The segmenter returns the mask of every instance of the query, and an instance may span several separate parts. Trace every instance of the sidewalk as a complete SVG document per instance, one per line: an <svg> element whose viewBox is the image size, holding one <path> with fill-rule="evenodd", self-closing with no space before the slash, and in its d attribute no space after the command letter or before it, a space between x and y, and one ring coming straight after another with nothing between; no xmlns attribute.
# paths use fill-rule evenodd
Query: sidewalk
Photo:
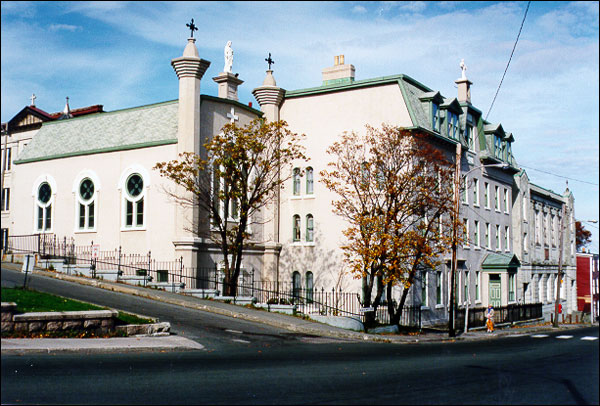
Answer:
<svg viewBox="0 0 600 406"><path fill-rule="evenodd" d="M451 342L469 340L493 339L497 337L521 335L542 331L558 331L550 326L537 326L499 329L490 334L482 331L457 332L457 337L449 338L447 332L426 331L418 335L372 334L347 330L293 316L261 310L169 292L121 283L111 282L47 271L34 269L35 274L96 287L126 294L134 295L185 307L269 325L302 334L352 340L396 343ZM8 352L23 351L27 349L44 352L81 350L86 351L113 351L117 348L127 351L144 350L195 350L203 348L199 343L176 336L166 337L137 337L98 339L2 339L2 353ZM21 271L21 265L2 262L3 268ZM561 325L558 329L570 329L589 325Z"/></svg>

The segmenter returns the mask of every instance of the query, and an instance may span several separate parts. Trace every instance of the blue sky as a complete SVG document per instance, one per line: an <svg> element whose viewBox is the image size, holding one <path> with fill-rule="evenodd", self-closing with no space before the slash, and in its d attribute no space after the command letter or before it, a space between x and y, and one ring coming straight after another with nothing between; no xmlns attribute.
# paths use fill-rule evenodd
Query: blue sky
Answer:
<svg viewBox="0 0 600 406"><path fill-rule="evenodd" d="M245 82L239 89L240 102L257 104L250 91L262 83L267 66L264 60L270 51L275 61L273 68L278 85L289 90L318 86L321 82L321 70L332 65L334 55L345 54L345 61L356 66L356 80L404 73L448 97L457 96L454 80L460 77L459 61L464 57L472 87L472 103L487 115L514 44L528 2L343 2L1 2L1 120L5 123L30 102L31 93L37 94L36 106L48 112L62 111L67 95L72 108L101 104L108 111L178 98L178 83L169 61L181 55L190 31L185 26L193 17L199 29L195 35L200 56L212 62L202 82L202 94L217 95L216 85L211 79L223 70L223 47L229 39L235 52L233 69ZM537 2L532 2L513 59L488 119L499 123L516 138L513 147L518 163L526 169L532 182L562 194L567 178L576 200L577 219L598 219L599 59L598 2ZM584 224L594 234L593 251L598 252L598 224Z"/></svg>

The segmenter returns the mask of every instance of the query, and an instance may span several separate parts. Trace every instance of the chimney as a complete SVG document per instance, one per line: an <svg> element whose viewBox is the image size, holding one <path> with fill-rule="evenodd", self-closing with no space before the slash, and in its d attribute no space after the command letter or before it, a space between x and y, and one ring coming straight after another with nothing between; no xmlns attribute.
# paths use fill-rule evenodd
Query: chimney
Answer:
<svg viewBox="0 0 600 406"><path fill-rule="evenodd" d="M344 61L344 55L339 55L334 57L334 66L328 68L322 69L322 74L323 86L345 84L349 84L355 81L355 68L352 64L346 65Z"/></svg>
<svg viewBox="0 0 600 406"><path fill-rule="evenodd" d="M461 77L455 81L458 87L458 102L464 102L471 103L471 96L470 87L473 83L466 78L466 73L467 67L464 62L463 58L460 63L461 72Z"/></svg>

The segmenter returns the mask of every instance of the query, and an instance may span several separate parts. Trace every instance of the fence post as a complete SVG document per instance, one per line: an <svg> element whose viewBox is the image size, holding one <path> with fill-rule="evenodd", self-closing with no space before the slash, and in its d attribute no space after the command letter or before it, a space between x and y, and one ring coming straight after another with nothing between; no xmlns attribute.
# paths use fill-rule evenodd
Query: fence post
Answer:
<svg viewBox="0 0 600 406"><path fill-rule="evenodd" d="M122 247L120 245L119 247L118 253L119 255L118 262L118 266L117 281L118 282L120 274L121 274L121 251Z"/></svg>
<svg viewBox="0 0 600 406"><path fill-rule="evenodd" d="M150 277L151 259L151 250L149 250L148 255L148 265L147 274L144 279L144 287L146 287L147 283L148 282Z"/></svg>
<svg viewBox="0 0 600 406"><path fill-rule="evenodd" d="M251 295L253 298L254 294L254 280L255 282L254 275L255 271L253 267L252 269L251 278Z"/></svg>
<svg viewBox="0 0 600 406"><path fill-rule="evenodd" d="M179 279L180 285L182 281L183 267L183 256L181 256L180 259L180 267L179 278L180 280Z"/></svg>

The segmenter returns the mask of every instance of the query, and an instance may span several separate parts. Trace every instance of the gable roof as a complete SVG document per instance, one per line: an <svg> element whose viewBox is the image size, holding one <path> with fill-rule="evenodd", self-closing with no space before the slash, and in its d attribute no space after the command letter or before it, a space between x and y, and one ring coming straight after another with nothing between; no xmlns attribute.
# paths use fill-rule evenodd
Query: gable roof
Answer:
<svg viewBox="0 0 600 406"><path fill-rule="evenodd" d="M60 120L45 123L36 135L19 156L16 164L98 153L168 144L177 142L177 122L178 100L160 103L99 114L86 115L66 120Z"/></svg>
<svg viewBox="0 0 600 406"><path fill-rule="evenodd" d="M521 264L517 256L514 254L491 253L486 256L481 265L482 269L503 269L519 267Z"/></svg>

